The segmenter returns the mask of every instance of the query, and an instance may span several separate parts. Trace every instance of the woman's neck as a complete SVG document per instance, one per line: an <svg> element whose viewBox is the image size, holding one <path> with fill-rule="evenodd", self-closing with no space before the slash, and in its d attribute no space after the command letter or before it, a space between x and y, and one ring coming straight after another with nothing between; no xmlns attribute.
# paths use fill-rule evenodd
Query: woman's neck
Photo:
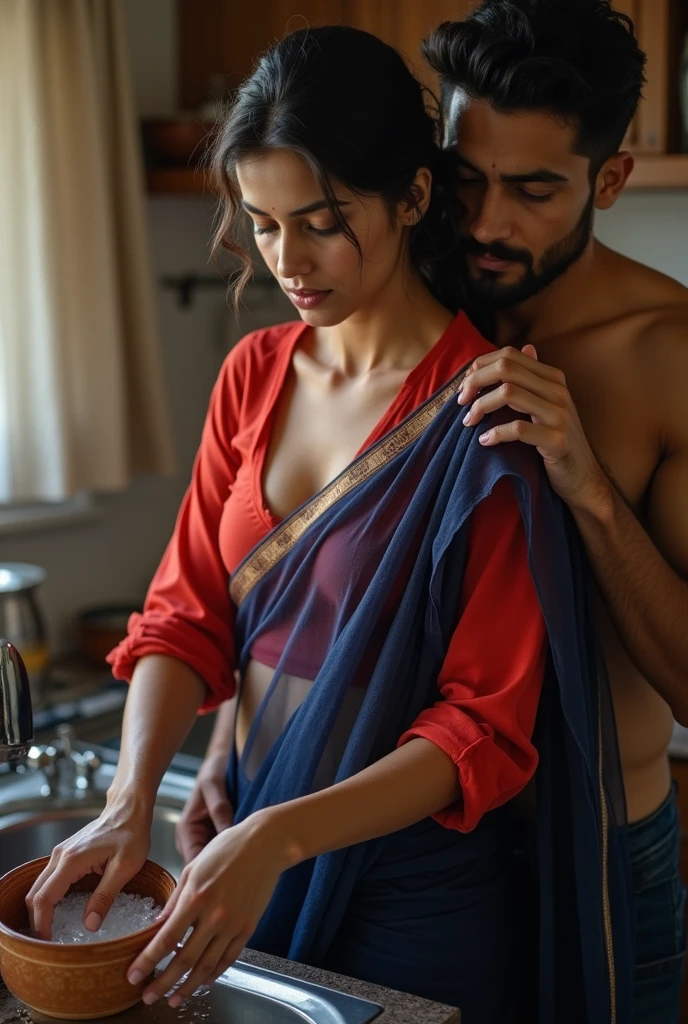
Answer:
<svg viewBox="0 0 688 1024"><path fill-rule="evenodd" d="M397 370L411 371L424 357L442 335L453 318L452 314L434 298L420 276L415 272L395 275L383 293L377 295L374 306L360 309L344 322L333 327L315 328L314 333L314 357L343 376L355 377L374 372Z"/></svg>

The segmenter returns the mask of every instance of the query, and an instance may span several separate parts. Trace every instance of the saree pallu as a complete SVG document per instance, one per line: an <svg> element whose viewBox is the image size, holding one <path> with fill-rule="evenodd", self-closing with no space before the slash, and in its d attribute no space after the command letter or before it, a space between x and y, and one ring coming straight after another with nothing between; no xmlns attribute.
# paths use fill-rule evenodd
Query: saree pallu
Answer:
<svg viewBox="0 0 688 1024"><path fill-rule="evenodd" d="M240 758L234 756L228 777L237 823L261 808L293 799L350 777L390 752L419 714L437 701L437 680L456 621L471 513L503 477L509 479L525 523L530 567L549 636L551 658L538 717L538 848L540 879L539 1024L626 1024L631 1021L632 966L631 889L624 829L625 812L612 709L589 618L584 561L567 512L550 490L538 454L520 443L484 450L472 429L463 426L454 400L462 378L461 373L359 458L332 483L272 531L233 573L229 588L237 606L236 635L242 677L251 658L274 665L274 674L253 721ZM463 1006L465 1023L509 1020L509 951L500 930L509 931L502 811L487 814L472 834L455 833L427 820L398 833L322 856L284 873L249 945L307 963L330 965L389 984ZM436 935L442 949L454 950L457 975L467 966L463 990L438 977L425 992L419 979L384 979L385 963L376 972L374 943L356 953L356 914L373 915L381 885L396 885L402 905L422 926L410 940ZM470 987L472 941L498 973ZM450 924L434 911L450 895L457 910ZM428 940L430 976L433 943ZM403 933L403 919L391 924ZM481 862L487 870L471 874Z"/></svg>

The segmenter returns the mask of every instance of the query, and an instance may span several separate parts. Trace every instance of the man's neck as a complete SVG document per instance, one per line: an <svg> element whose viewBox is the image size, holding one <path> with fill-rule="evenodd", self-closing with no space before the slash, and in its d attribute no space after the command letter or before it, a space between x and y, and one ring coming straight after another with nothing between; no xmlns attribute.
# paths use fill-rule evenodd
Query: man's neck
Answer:
<svg viewBox="0 0 688 1024"><path fill-rule="evenodd" d="M540 340L575 332L583 328L595 319L596 298L602 283L602 270L608 250L593 238L582 257L560 277L540 293L520 305L496 312L491 340L500 347L511 345L521 348L528 343L537 345Z"/></svg>

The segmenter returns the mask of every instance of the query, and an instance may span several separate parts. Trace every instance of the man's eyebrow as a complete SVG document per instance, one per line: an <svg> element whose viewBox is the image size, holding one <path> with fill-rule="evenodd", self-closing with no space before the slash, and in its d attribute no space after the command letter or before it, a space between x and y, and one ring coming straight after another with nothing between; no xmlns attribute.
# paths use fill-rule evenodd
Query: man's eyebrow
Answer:
<svg viewBox="0 0 688 1024"><path fill-rule="evenodd" d="M302 216L321 211L321 210L330 208L328 203L324 200L320 200L290 212L289 217L295 217ZM246 211L255 215L268 217L271 215L255 207L246 201L242 199L242 206ZM334 205L339 208L349 205L349 201L336 201Z"/></svg>
<svg viewBox="0 0 688 1024"><path fill-rule="evenodd" d="M538 168L536 169L516 174L504 174L500 176L502 181L506 183L564 183L570 180L567 176L558 173L545 168Z"/></svg>
<svg viewBox="0 0 688 1024"><path fill-rule="evenodd" d="M506 183L535 183L552 184L569 182L570 178L545 168L537 168L532 170L516 173L518 174L504 174L500 175L500 179ZM485 176L484 172L472 164L465 158L459 155L457 158L460 166L484 178Z"/></svg>

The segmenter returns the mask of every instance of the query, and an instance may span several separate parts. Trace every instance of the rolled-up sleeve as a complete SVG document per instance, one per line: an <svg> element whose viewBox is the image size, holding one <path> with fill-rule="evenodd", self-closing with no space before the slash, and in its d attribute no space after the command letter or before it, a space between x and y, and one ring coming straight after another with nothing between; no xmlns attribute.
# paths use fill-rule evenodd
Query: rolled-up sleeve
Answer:
<svg viewBox="0 0 688 1024"><path fill-rule="evenodd" d="M174 532L150 586L142 613L130 618L128 637L107 657L116 678L130 681L137 662L143 656L154 654L168 655L188 664L205 682L208 692L201 711L211 710L234 694L234 629L235 611L228 592L228 575L219 550L219 527L224 507L235 479L239 460L231 442L237 422L241 391L236 355L232 353L225 363L213 391L191 482L180 509Z"/></svg>
<svg viewBox="0 0 688 1024"><path fill-rule="evenodd" d="M421 713L397 745L421 736L439 746L456 764L461 791L458 801L434 816L443 826L465 832L474 829L483 815L518 794L532 777L537 765L537 754L532 739L547 657L546 630L528 563L525 528L509 481L501 480L473 514L459 609L459 618L438 681L439 701Z"/></svg>

